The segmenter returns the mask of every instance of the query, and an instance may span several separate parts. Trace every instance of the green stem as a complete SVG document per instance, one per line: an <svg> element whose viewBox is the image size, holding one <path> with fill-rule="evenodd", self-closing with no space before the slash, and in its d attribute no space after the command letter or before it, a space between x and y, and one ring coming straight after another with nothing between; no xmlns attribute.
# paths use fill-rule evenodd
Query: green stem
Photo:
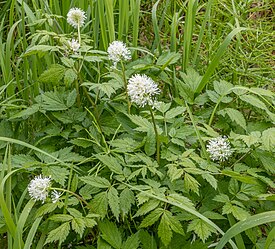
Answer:
<svg viewBox="0 0 275 249"><path fill-rule="evenodd" d="M131 102L130 102L127 90L127 81L125 72L125 68L123 62L121 61L122 72L124 85L126 96L127 103L128 107L128 114L130 114L131 104Z"/></svg>
<svg viewBox="0 0 275 249"><path fill-rule="evenodd" d="M152 119L154 129L156 138L156 143L157 157L157 161L159 165L160 162L160 142L158 133L156 124L154 116L152 109L152 108L150 105L149 108Z"/></svg>
<svg viewBox="0 0 275 249"><path fill-rule="evenodd" d="M197 126L192 113L186 101L185 103L187 110L188 113L194 128L197 136L200 143L203 154L206 159L209 160L209 157L205 147L204 141L203 143L199 130L198 131Z"/></svg>

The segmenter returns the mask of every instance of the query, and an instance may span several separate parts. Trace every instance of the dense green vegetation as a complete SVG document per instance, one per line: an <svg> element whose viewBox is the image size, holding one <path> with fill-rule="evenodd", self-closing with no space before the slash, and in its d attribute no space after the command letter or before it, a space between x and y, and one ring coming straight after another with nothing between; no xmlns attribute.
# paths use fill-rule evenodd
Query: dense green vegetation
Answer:
<svg viewBox="0 0 275 249"><path fill-rule="evenodd" d="M274 3L270 0L264 1L224 0L220 1L172 0L145 1L137 0L98 0L76 1L9 0L0 2L0 239L0 248L16 249L43 248L153 249L204 248L264 249L275 248L275 176L274 49Z"/></svg>

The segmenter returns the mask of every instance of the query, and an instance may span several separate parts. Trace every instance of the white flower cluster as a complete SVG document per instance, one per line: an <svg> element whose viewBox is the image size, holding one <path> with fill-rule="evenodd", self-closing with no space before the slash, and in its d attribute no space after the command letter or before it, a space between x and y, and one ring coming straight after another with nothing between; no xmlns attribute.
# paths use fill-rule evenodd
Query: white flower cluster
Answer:
<svg viewBox="0 0 275 249"><path fill-rule="evenodd" d="M83 26L86 19L87 18L85 12L82 10L78 8L71 8L68 13L67 16L67 21L69 24L75 28L81 27Z"/></svg>
<svg viewBox="0 0 275 249"><path fill-rule="evenodd" d="M38 176L37 176L32 180L31 181L28 186L28 191L31 198L37 201L38 200L42 201L42 203L44 203L48 196L51 184L51 178L49 177L44 177L40 175ZM54 190L51 195L52 201L53 203L57 202L59 198L61 195L60 193Z"/></svg>
<svg viewBox="0 0 275 249"><path fill-rule="evenodd" d="M75 54L78 50L79 50L80 46L79 42L77 40L73 39L71 40L73 41L68 41L69 47Z"/></svg>
<svg viewBox="0 0 275 249"><path fill-rule="evenodd" d="M232 150L229 142L227 138L225 137L221 137L221 136L216 138L210 139L209 143L207 145L207 151L209 152L210 156L210 158L214 161L224 162L225 161L233 154L233 150Z"/></svg>
<svg viewBox="0 0 275 249"><path fill-rule="evenodd" d="M122 60L130 60L131 58L131 53L130 51L123 42L119 41L113 41L109 46L107 50L108 54L109 60L113 61L114 65L115 67L117 63Z"/></svg>
<svg viewBox="0 0 275 249"><path fill-rule="evenodd" d="M155 102L154 97L160 93L158 86L151 78L146 75L144 75L136 74L131 77L128 82L127 89L128 94L131 99L132 102L135 103L140 106L143 107L147 104L153 106Z"/></svg>

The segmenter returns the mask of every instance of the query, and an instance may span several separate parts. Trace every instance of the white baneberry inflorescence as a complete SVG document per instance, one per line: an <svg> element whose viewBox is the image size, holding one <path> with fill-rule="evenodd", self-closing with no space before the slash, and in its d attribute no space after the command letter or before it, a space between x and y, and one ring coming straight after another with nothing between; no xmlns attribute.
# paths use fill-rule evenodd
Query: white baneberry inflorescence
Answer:
<svg viewBox="0 0 275 249"><path fill-rule="evenodd" d="M51 178L49 177L44 177L40 175L38 176L37 176L29 183L28 188L29 195L30 195L32 199L42 201L43 204L44 202L48 196L50 185L51 187Z"/></svg>
<svg viewBox="0 0 275 249"><path fill-rule="evenodd" d="M71 50L75 53L79 50L80 46L79 42L77 40L73 39L71 40L73 41L68 41L69 46Z"/></svg>
<svg viewBox="0 0 275 249"><path fill-rule="evenodd" d="M71 8L68 13L67 16L67 21L69 24L75 28L82 27L84 24L87 17L84 11L78 8Z"/></svg>
<svg viewBox="0 0 275 249"><path fill-rule="evenodd" d="M215 161L223 162L229 159L229 157L233 154L233 150L232 150L229 142L227 138L221 136L216 138L210 139L206 147L207 147L207 151L208 151L212 160Z"/></svg>
<svg viewBox="0 0 275 249"><path fill-rule="evenodd" d="M51 199L53 203L56 203L59 199L61 195L61 193L55 190L54 189L51 193Z"/></svg>
<svg viewBox="0 0 275 249"><path fill-rule="evenodd" d="M135 103L140 106L143 107L148 104L149 105L153 107L154 107L155 99L154 99L156 95L160 94L160 91L157 84L149 77L146 75L135 74L129 79L127 87L127 91L130 98L133 103Z"/></svg>
<svg viewBox="0 0 275 249"><path fill-rule="evenodd" d="M113 42L109 44L109 46L107 50L109 59L110 60L114 63L114 67L120 61L126 61L131 59L131 53L129 49L127 48L126 44L121 41L113 41Z"/></svg>

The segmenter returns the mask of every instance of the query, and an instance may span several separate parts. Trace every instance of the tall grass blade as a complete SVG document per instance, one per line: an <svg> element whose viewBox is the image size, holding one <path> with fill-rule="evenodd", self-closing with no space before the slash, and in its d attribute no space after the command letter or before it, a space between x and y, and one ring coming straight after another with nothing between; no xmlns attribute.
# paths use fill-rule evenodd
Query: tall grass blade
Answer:
<svg viewBox="0 0 275 249"><path fill-rule="evenodd" d="M269 233L267 238L266 241L264 248L265 249L271 249L270 246L273 240L275 240L275 227L273 227L273 228Z"/></svg>
<svg viewBox="0 0 275 249"><path fill-rule="evenodd" d="M236 28L230 32L227 36L223 42L219 47L213 59L207 68L206 72L203 77L199 85L196 90L196 94L199 94L204 88L207 84L214 71L219 63L220 60L225 52L233 37L240 32L244 30L246 30L246 28Z"/></svg>
<svg viewBox="0 0 275 249"><path fill-rule="evenodd" d="M154 33L155 37L152 49L153 54L156 47L158 47L158 50L161 55L161 53L160 38L158 22L157 15L157 8L160 1L161 0L159 0L153 5L152 12L152 21Z"/></svg>
<svg viewBox="0 0 275 249"><path fill-rule="evenodd" d="M182 67L185 72L188 67L188 66L190 59L189 60L190 57L192 42L193 31L195 22L195 17L197 9L197 0L190 0L187 7L187 11L185 21L184 32L183 51L183 58Z"/></svg>
<svg viewBox="0 0 275 249"><path fill-rule="evenodd" d="M108 30L109 38L109 42L111 42L115 40L115 35L114 18L114 0L106 0L104 1L105 3L106 15Z"/></svg>
<svg viewBox="0 0 275 249"><path fill-rule="evenodd" d="M33 244L33 240L40 223L43 217L40 217L36 219L32 225L32 226L29 232L23 249L30 249Z"/></svg>
<svg viewBox="0 0 275 249"><path fill-rule="evenodd" d="M133 29L132 34L132 43L133 47L138 47L139 29L139 25L140 7L140 0L133 1L131 0L131 4L132 20L132 25ZM136 59L137 57L137 51L134 51L133 55L133 59Z"/></svg>
<svg viewBox="0 0 275 249"><path fill-rule="evenodd" d="M101 37L102 39L103 49L106 50L107 50L108 45L107 30L105 18L104 3L103 1L97 1L98 12L99 16L100 30Z"/></svg>
<svg viewBox="0 0 275 249"><path fill-rule="evenodd" d="M230 239L244 231L251 228L264 224L272 222L275 222L275 211L269 211L263 213L257 214L247 218L246 220L242 221L239 222L234 225L225 233L216 247L216 249L223 249L226 244Z"/></svg>

